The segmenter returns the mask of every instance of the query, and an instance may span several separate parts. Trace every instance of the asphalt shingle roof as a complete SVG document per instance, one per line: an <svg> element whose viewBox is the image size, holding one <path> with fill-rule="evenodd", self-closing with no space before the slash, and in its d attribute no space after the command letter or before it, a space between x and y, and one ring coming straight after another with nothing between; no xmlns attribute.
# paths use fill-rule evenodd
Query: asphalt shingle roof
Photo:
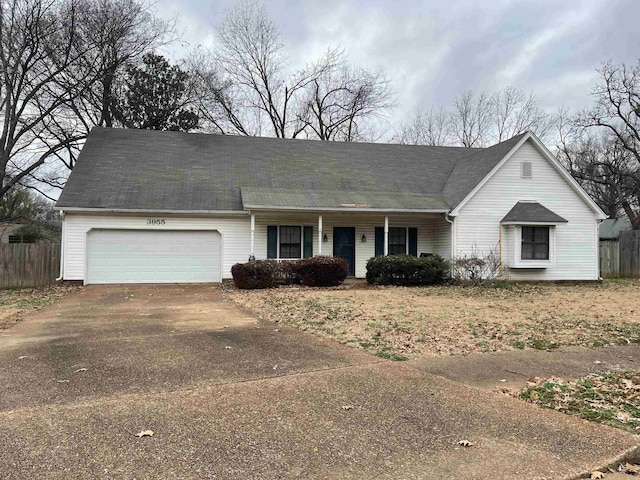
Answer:
<svg viewBox="0 0 640 480"><path fill-rule="evenodd" d="M517 202L514 206L501 221L502 223L519 222L525 223L529 222L536 223L547 223L551 224L562 223L568 223L567 220L537 202Z"/></svg>
<svg viewBox="0 0 640 480"><path fill-rule="evenodd" d="M520 136L486 149L416 146L364 143L349 143L185 133L96 127L92 131L57 203L58 208L82 208L189 211L239 211L252 201L288 204L300 202L306 208L346 204L371 204L378 208L446 209L454 207L477 185L519 140Z"/></svg>

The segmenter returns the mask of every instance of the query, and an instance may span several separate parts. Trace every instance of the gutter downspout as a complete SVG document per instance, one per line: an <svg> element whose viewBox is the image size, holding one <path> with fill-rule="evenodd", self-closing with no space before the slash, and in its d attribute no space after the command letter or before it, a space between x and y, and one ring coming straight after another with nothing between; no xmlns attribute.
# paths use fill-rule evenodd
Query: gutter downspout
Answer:
<svg viewBox="0 0 640 480"><path fill-rule="evenodd" d="M62 218L61 246L60 264L59 277L54 280L59 281L63 280L64 268L64 252L66 228L65 215L63 210L61 210L60 215Z"/></svg>
<svg viewBox="0 0 640 480"><path fill-rule="evenodd" d="M451 217L449 213L444 215L444 219L451 225L450 229L451 241L450 239L451 247L450 259L451 263L451 274L453 277L454 269L453 265L455 257L456 247L455 217Z"/></svg>

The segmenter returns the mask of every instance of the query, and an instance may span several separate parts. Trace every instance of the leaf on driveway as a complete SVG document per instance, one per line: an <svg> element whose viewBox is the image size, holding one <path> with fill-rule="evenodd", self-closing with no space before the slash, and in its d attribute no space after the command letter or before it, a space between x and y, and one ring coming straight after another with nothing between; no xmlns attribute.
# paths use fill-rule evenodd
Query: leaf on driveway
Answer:
<svg viewBox="0 0 640 480"><path fill-rule="evenodd" d="M594 480L603 479L605 478L605 474L603 472L599 471L595 471L591 473L590 479Z"/></svg>
<svg viewBox="0 0 640 480"><path fill-rule="evenodd" d="M228 349L232 349L232 347L230 346L226 346L223 348Z"/></svg>
<svg viewBox="0 0 640 480"><path fill-rule="evenodd" d="M18 357L19 360L22 360L28 358L28 357L29 356L26 355Z"/></svg>
<svg viewBox="0 0 640 480"><path fill-rule="evenodd" d="M150 437L154 435L154 431L150 430L144 430L135 435L135 436L139 438L146 437Z"/></svg>
<svg viewBox="0 0 640 480"><path fill-rule="evenodd" d="M461 440L457 442L457 444L462 446L466 448L467 447L472 447L474 444L471 442L467 440Z"/></svg>
<svg viewBox="0 0 640 480"><path fill-rule="evenodd" d="M87 368L80 368L76 370L75 373L77 373L86 372L87 370Z"/></svg>
<svg viewBox="0 0 640 480"><path fill-rule="evenodd" d="M67 383L71 382L67 379L63 379L61 380L57 380L57 383Z"/></svg>
<svg viewBox="0 0 640 480"><path fill-rule="evenodd" d="M346 411L347 410L352 410L354 408L353 405L343 405L341 408Z"/></svg>

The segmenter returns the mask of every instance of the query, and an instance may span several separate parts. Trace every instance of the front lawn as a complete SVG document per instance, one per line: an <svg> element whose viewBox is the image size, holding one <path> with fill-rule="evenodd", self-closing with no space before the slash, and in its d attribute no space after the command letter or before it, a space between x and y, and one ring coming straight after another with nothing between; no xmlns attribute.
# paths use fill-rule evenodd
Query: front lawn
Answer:
<svg viewBox="0 0 640 480"><path fill-rule="evenodd" d="M0 290L0 331L9 328L22 319L27 314L41 309L57 301L63 296L78 289L78 286L62 285L55 285L38 288Z"/></svg>
<svg viewBox="0 0 640 480"><path fill-rule="evenodd" d="M230 298L265 319L290 325L382 357L399 360L431 355L451 355L530 348L549 349L570 345L599 346L640 342L640 310L635 301L640 293L640 280L619 280L600 283L571 285L557 284L515 284L504 287L466 287L448 286L407 288L403 287L348 286L335 289L280 288L268 290L230 291Z"/></svg>

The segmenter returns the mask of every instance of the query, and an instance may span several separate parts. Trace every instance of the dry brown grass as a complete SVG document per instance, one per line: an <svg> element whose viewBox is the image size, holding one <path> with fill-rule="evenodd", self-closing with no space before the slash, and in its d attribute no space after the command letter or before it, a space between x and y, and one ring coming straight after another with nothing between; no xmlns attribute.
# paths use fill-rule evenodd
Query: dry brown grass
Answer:
<svg viewBox="0 0 640 480"><path fill-rule="evenodd" d="M0 330L4 330L9 328L14 325L30 312L39 310L57 301L63 296L73 291L75 291L80 287L72 285L55 285L40 288L22 289L0 290Z"/></svg>
<svg viewBox="0 0 640 480"><path fill-rule="evenodd" d="M265 291L230 291L229 298L266 319L290 325L387 358L400 359L431 355L453 355L484 351L495 351L529 348L545 349L571 345L597 346L640 342L640 280L606 281L600 284L559 285L555 284L515 284L504 287L457 287L453 286L414 288L356 286L332 289L283 288Z"/></svg>

